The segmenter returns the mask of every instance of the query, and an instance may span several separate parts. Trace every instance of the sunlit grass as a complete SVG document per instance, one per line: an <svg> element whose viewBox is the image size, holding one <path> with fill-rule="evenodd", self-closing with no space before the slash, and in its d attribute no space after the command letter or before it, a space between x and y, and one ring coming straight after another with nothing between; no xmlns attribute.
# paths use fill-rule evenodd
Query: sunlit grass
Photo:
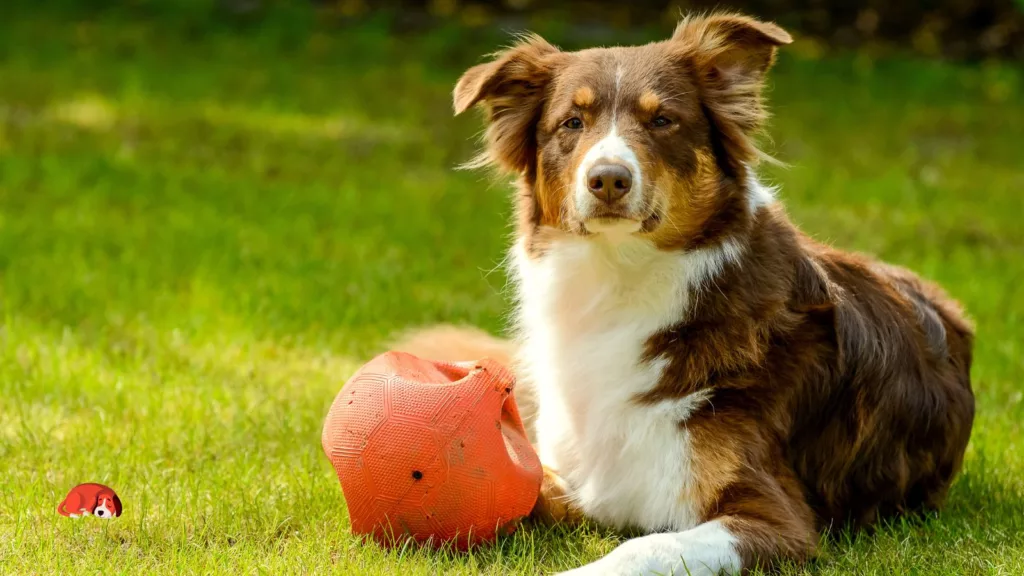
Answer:
<svg viewBox="0 0 1024 576"><path fill-rule="evenodd" d="M451 119L449 93L460 70L508 39L436 36L392 39L381 29L324 30L290 45L283 26L190 38L182 29L133 20L77 22L25 16L0 22L0 471L0 573L205 573L530 574L573 566L611 550L616 537L590 527L574 530L525 527L509 539L467 555L364 545L350 534L340 488L320 448L320 427L336 391L355 368L401 327L444 320L501 329L507 309L506 279L499 265L509 233L508 187L486 175L452 170L472 155L479 126L474 117ZM1005 65L967 68L940 64L842 57L826 60L784 56L772 81L774 152L791 166L768 171L797 222L818 238L880 255L942 282L978 323L974 376L979 413L966 464L945 512L921 524L903 523L825 544L819 562L786 574L1024 574L1024 349L1024 202L1022 76ZM65 520L54 509L70 487L87 480L112 484L126 503L124 517L107 523Z"/></svg>

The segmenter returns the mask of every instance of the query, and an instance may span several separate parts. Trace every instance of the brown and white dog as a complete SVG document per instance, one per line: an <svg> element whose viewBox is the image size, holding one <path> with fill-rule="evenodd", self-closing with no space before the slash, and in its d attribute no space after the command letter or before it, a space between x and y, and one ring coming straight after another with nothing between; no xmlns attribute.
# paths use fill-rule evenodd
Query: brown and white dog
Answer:
<svg viewBox="0 0 1024 576"><path fill-rule="evenodd" d="M761 155L752 139L766 117L761 89L778 47L792 41L781 27L732 13L685 18L669 40L646 45L563 52L534 35L464 74L453 92L456 113L481 103L487 114L486 150L479 161L518 175L518 239L511 251L518 296L515 362L521 383L534 397L519 400L536 408L533 425L538 452L549 473L538 509L556 519L584 516L602 525L646 533L572 574L716 574L811 557L823 530L839 525L866 526L891 515L939 506L961 464L973 422L974 404L969 378L973 334L956 303L908 271L820 245L799 232L753 171ZM449 330L418 334L405 348L447 357L501 356L505 345L477 332L464 336Z"/></svg>

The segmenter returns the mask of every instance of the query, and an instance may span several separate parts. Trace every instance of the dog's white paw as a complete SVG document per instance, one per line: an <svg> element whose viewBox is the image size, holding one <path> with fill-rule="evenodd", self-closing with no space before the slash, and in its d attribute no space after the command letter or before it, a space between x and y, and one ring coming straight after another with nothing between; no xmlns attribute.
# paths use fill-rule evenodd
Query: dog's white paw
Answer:
<svg viewBox="0 0 1024 576"><path fill-rule="evenodd" d="M735 537L718 522L709 522L687 531L678 533L653 534L625 542L601 559L576 569L562 573L558 576L715 576L722 573L738 574L742 567L742 561L735 549Z"/></svg>

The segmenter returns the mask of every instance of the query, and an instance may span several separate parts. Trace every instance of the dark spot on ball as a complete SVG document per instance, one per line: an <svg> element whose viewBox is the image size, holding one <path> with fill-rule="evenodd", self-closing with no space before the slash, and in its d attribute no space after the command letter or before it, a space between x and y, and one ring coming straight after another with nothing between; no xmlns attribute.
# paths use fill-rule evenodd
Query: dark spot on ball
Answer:
<svg viewBox="0 0 1024 576"><path fill-rule="evenodd" d="M418 470L414 470L412 473L412 477L417 481L422 479L423 478L423 474L422 472Z"/></svg>

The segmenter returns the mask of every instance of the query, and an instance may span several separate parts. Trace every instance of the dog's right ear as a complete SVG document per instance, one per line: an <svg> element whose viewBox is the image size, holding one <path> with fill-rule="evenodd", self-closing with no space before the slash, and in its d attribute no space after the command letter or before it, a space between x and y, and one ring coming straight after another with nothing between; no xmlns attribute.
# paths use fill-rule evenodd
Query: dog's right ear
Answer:
<svg viewBox="0 0 1024 576"><path fill-rule="evenodd" d="M475 66L466 71L456 84L453 95L453 107L456 115L477 104L483 104L487 113L486 149L470 166L479 166L493 163L506 170L520 172L527 170L535 161L536 140L535 131L545 94L560 51L537 35L525 36L514 46L497 55L496 60Z"/></svg>

